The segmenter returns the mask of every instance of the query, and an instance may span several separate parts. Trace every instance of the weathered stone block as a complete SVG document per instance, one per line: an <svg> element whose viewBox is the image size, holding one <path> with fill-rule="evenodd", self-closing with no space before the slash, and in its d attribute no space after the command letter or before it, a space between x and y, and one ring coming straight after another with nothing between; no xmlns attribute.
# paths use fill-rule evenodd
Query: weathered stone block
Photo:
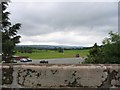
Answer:
<svg viewBox="0 0 120 90"><path fill-rule="evenodd" d="M3 65L2 70L3 70L2 77L3 82L3 86L11 87L28 88L26 87L37 88L44 88L49 87L47 88L64 87L69 87L86 88L105 88L118 89L116 88L120 87L120 66L116 64L117 65L104 65L100 64L96 65L52 65L48 64L40 65L20 65L14 64L16 65Z"/></svg>

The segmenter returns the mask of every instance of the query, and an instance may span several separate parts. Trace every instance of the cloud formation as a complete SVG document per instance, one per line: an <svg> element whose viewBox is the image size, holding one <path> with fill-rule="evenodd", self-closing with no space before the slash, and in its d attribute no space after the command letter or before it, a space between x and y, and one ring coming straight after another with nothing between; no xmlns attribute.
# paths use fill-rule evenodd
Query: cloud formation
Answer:
<svg viewBox="0 0 120 90"><path fill-rule="evenodd" d="M45 44L64 45L73 45L88 46L93 45L96 41L99 45L105 36L106 37L109 31L113 31L117 32L118 28L117 3L115 2L89 2L23 2L15 2L11 3L8 10L12 13L10 17L13 23L20 22L22 23L22 27L19 33L22 37L21 40L21 44Z"/></svg>

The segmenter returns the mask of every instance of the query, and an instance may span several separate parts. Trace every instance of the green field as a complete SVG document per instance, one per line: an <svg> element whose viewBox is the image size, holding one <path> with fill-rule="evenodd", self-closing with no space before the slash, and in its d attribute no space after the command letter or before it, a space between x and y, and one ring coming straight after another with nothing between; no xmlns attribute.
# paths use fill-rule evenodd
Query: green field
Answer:
<svg viewBox="0 0 120 90"><path fill-rule="evenodd" d="M64 53L59 53L58 51L50 50L45 51L47 50L34 50L33 53L23 53L17 52L16 55L19 56L27 56L32 59L46 59L59 58L71 58L75 57L76 54L79 54L81 56L79 57L84 57L88 54L89 50L64 50Z"/></svg>

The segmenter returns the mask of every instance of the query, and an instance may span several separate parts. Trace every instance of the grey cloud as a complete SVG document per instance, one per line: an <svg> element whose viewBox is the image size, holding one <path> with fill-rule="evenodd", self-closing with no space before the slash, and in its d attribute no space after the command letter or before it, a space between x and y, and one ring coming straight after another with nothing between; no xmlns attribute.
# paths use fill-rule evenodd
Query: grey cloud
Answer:
<svg viewBox="0 0 120 90"><path fill-rule="evenodd" d="M73 3L75 2L67 3L54 3L33 3L35 2L30 3L26 2L27 3L11 3L9 10L12 12L11 19L13 22L18 22L18 21L22 23L22 28L20 32L18 32L22 35L28 36L43 35L50 34L56 32L77 32L79 36L80 35L82 34L80 32L87 36L91 34L90 31L95 32L94 35L97 35L97 33L100 33L101 37L106 35L110 30L117 31L117 3L109 2L110 3L105 2L99 3L95 2L89 3L90 2L84 3L85 2ZM59 40L54 41L62 43L62 38L61 41ZM68 41L71 42L73 41Z"/></svg>

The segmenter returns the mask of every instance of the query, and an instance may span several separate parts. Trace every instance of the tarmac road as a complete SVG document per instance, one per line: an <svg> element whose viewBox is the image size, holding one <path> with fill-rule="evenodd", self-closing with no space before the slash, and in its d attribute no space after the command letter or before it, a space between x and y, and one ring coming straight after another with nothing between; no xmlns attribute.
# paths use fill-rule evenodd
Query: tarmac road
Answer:
<svg viewBox="0 0 120 90"><path fill-rule="evenodd" d="M79 64L84 61L84 59L80 57L78 58L65 58L51 59L42 59L36 60L32 60L32 62L21 62L19 61L16 63L21 64L26 64L24 63L28 64L32 63L35 64L39 64L41 60L42 62L43 60L48 61L48 64Z"/></svg>

